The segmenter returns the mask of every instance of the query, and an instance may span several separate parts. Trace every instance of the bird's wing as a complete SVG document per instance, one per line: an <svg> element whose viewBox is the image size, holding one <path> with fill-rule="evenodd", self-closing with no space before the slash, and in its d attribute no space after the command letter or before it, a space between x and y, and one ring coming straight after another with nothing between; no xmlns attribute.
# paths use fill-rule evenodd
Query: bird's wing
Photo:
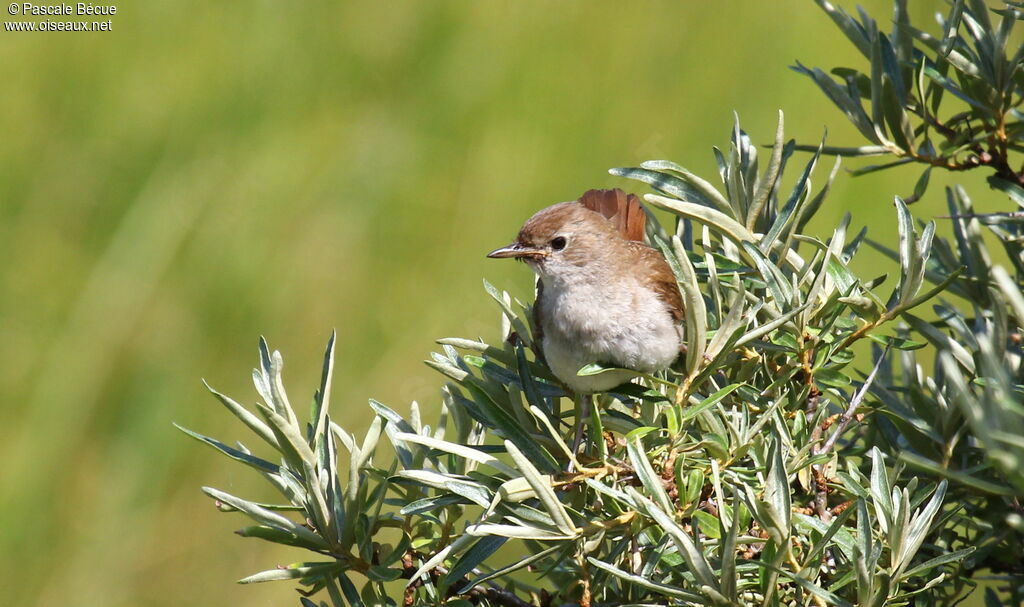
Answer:
<svg viewBox="0 0 1024 607"><path fill-rule="evenodd" d="M629 244L638 255L653 271L646 276L641 276L641 279L646 281L646 286L654 291L667 306L674 320L678 322L682 321L684 317L684 307L682 298L675 275L667 262L660 252L640 242L630 242Z"/></svg>
<svg viewBox="0 0 1024 607"><path fill-rule="evenodd" d="M645 235L646 215L637 196L625 192L618 188L609 190L592 189L586 192L579 198L578 202L587 208L601 214L612 222L620 234L629 241L643 242Z"/></svg>

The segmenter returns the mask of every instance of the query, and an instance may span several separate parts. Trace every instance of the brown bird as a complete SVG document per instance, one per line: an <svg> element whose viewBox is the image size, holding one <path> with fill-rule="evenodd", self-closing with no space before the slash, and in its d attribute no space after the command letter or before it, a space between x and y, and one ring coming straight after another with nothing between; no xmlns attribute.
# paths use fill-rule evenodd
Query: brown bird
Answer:
<svg viewBox="0 0 1024 607"><path fill-rule="evenodd" d="M674 273L660 252L644 244L646 216L637 196L616 190L590 190L576 201L559 203L539 211L525 223L514 243L491 252L487 257L520 259L528 264L539 277L534 313L542 355L555 376L575 393L584 394L607 391L629 380L633 376L625 371L611 371L580 377L579 370L590 363L648 373L666 368L678 357L682 343L683 304Z"/></svg>

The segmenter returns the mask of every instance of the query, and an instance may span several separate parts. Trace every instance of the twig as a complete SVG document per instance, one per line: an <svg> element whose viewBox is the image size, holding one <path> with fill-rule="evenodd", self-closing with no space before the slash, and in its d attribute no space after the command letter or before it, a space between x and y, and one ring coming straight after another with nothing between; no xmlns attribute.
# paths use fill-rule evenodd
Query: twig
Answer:
<svg viewBox="0 0 1024 607"><path fill-rule="evenodd" d="M847 408L840 416L835 424L835 429L824 443L813 448L813 454L818 455L827 454L834 448L839 438L855 417L856 411L864 399L889 351L888 345L879 357L870 373L860 388L856 391ZM828 509L828 479L824 472L824 465L815 463L812 468L815 491L814 503L815 509L820 519L827 523L834 514ZM816 426L812 435L812 441L817 442L826 428L822 424ZM827 422L830 426L833 422L830 418Z"/></svg>
<svg viewBox="0 0 1024 607"><path fill-rule="evenodd" d="M817 454L821 454L828 453L833 448L839 437L846 429L851 422L857 409L865 397L890 348L888 344L874 365L874 368L865 380L861 387L854 395L846 411L841 415L835 429L827 441L817 450Z"/></svg>

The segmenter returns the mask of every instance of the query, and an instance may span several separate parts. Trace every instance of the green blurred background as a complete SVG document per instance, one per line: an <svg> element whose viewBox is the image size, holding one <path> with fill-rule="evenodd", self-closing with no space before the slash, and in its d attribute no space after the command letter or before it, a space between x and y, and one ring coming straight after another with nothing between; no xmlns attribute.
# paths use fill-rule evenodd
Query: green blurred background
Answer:
<svg viewBox="0 0 1024 607"><path fill-rule="evenodd" d="M481 288L482 278L529 298L533 279L523 266L486 260L483 253L508 241L532 211L595 187L642 188L607 175L606 168L669 158L711 178L716 175L711 145L727 146L734 109L755 141L770 142L779 107L787 112L787 134L812 143L828 124L832 144L862 143L811 82L786 69L796 58L812 66L863 65L854 50L810 0L693 2L196 2L119 2L112 32L0 33L0 498L0 605L297 605L290 583L238 587L233 581L250 573L302 558L302 553L231 535L243 520L218 513L198 488L206 483L257 500L272 496L259 477L173 430L172 420L230 442L251 438L201 387L200 377L246 403L256 399L249 378L260 333L284 353L293 402L306 402L318 379L319 356L332 327L339 331L333 417L359 433L369 421L368 396L404 412L412 399L436 408L441 379L421 363L437 337L497 336L497 311ZM815 224L824 237L845 211L883 243L894 241L892 193L909 194L917 172L897 171L853 179L843 174ZM923 218L943 212L941 176L935 176L928 197L913 208ZM997 200L972 175L967 181L983 211ZM929 22L942 2L912 2L914 19ZM889 0L861 1L884 24L892 8ZM858 266L874 275L888 262L867 252Z"/></svg>

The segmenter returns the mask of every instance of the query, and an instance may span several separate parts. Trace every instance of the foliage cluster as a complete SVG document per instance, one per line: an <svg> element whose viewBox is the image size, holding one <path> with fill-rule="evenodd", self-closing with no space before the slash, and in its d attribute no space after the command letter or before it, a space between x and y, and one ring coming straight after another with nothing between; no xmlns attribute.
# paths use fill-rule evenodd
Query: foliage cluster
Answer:
<svg viewBox="0 0 1024 607"><path fill-rule="evenodd" d="M954 2L936 37L910 25L903 0L896 1L891 35L864 13L858 21L825 0L817 1L869 61L869 70L795 68L813 79L869 141L861 147L806 146L784 139L782 115L770 153L761 155L737 122L726 150L715 149L721 187L667 160L611 171L651 186L648 204L672 214L673 230L649 221L649 241L663 251L677 275L687 311L686 355L681 368L644 376L600 397L591 419L574 420L563 389L539 360L528 305L486 284L502 313L499 340L446 338L428 363L447 377L439 420L426 424L414 405L408 418L374 401L375 422L361 439L333 422L328 411L333 360L332 337L308 422L300 422L283 388L281 356L261 341L256 414L217 391L213 394L276 454L271 459L187 430L189 434L261 473L284 497L281 504L261 504L205 487L223 511L241 511L255 522L238 533L309 550L316 559L254 574L242 581L299 580L305 606L322 590L333 606L376 604L434 605L679 604L952 605L964 597L986 571L1005 581L1004 595L1019 600L1023 582L1024 410L1020 400L1024 261L1018 212L976 214L963 188L948 189L950 236L937 235L937 223L915 221L907 205L926 193L930 170L990 169L992 187L1024 206L1021 173L1010 168L1024 131L1017 107L1024 96L1023 48L1007 55L1014 25L1024 15L1014 3L991 12L980 0ZM849 266L867 239L865 230L849 235L849 214L825 239L806 232L808 221L822 205L840 168L839 158L816 188L821 157L883 155L896 160L858 172L915 162L925 167L911 197L894 199L900 239L890 252L894 276L860 277ZM580 420L590 429L583 453L571 453L565 438ZM986 230L1003 246L1011 268L995 263L984 238ZM805 163L794 160L801 149L813 152ZM389 454L376 454L386 436ZM579 373L606 372L594 364Z"/></svg>

